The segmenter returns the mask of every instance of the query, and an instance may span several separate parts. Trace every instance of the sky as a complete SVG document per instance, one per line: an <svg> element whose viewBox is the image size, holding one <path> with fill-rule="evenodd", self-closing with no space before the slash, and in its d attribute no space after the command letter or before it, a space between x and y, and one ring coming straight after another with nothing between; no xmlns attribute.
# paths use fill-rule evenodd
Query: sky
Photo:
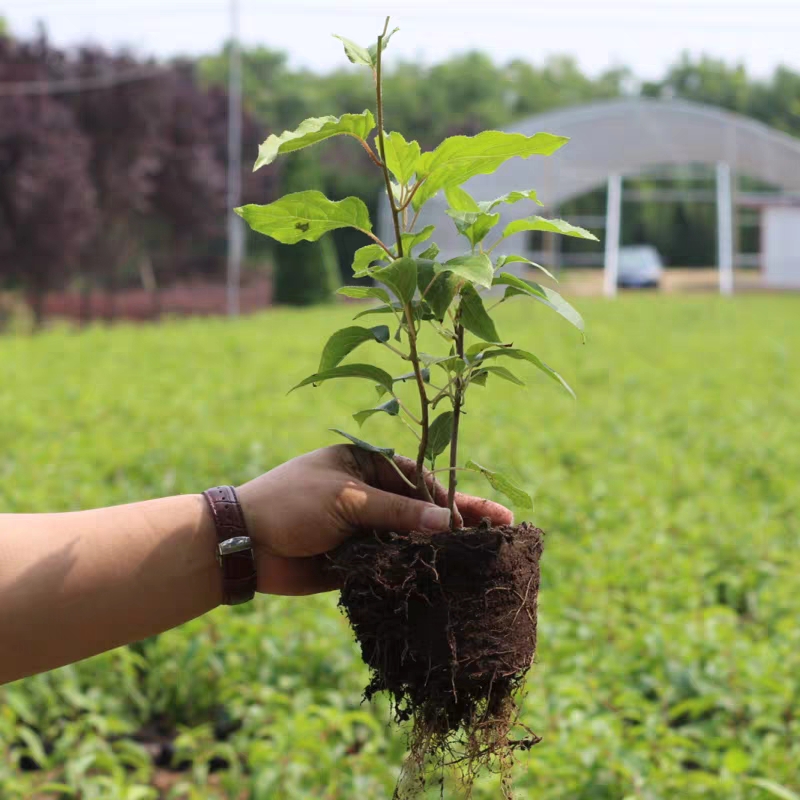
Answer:
<svg viewBox="0 0 800 800"><path fill-rule="evenodd" d="M344 64L340 44L330 36L336 32L365 45L374 40L387 13L401 30L390 43L391 58L412 58L430 64L456 53L479 48L501 63L517 57L539 64L550 54L571 54L590 75L618 65L631 66L637 76L647 79L661 76L682 51L711 54L732 63L743 62L755 76L768 76L780 63L800 71L800 0L543 0L482 0L405 0L401 4L371 0L239 0L241 38L245 45L263 45L288 52L291 64L324 71ZM218 49L230 33L229 0L0 0L0 12L17 36L31 35L40 19L57 45L68 46L88 42L130 47L140 54L161 57L202 54Z"/></svg>

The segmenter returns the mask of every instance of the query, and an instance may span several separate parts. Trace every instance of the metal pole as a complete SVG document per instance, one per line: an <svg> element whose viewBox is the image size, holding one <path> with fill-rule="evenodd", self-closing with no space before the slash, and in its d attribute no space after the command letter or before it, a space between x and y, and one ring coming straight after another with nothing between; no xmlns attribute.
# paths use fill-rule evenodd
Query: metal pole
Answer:
<svg viewBox="0 0 800 800"><path fill-rule="evenodd" d="M730 165L725 162L719 162L716 167L717 215L718 250L719 272L719 282L720 292L725 295L733 294L734 288L733 259L733 235L731 173Z"/></svg>
<svg viewBox="0 0 800 800"><path fill-rule="evenodd" d="M241 168L242 146L241 140L242 120L242 97L241 54L239 38L239 0L230 0L230 13L231 35L229 50L228 159L227 176L227 308L229 316L238 316L240 309L240 292L241 268L244 252L244 233L243 222L232 210L241 203Z"/></svg>
<svg viewBox="0 0 800 800"><path fill-rule="evenodd" d="M604 284L604 294L608 297L616 297L617 291L621 222L622 178L620 174L615 173L609 176L608 181L606 222L605 235Z"/></svg>

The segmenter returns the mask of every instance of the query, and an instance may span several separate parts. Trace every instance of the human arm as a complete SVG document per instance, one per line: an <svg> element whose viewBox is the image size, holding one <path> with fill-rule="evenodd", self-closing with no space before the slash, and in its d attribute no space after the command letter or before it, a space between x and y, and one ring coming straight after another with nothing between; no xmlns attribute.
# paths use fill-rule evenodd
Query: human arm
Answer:
<svg viewBox="0 0 800 800"><path fill-rule="evenodd" d="M58 514L0 515L0 684L69 663L169 629L215 608L222 601L221 578L216 556L216 534L206 500L197 493L101 509ZM406 496L410 491L390 463L345 445L319 450L291 460L237 489L254 547L259 591L277 594L306 594L336 588L336 578L325 570L325 554L361 528L446 530L449 524L448 511ZM487 515L497 522L509 522L511 513L499 505L461 495L457 504L468 525ZM400 459L398 463L405 475L413 475L413 463ZM440 486L434 491L439 506L446 502Z"/></svg>

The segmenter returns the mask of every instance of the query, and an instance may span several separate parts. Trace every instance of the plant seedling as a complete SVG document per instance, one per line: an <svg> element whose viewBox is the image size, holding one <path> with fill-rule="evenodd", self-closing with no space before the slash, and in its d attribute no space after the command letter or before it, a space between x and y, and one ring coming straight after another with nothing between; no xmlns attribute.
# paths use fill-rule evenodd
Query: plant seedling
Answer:
<svg viewBox="0 0 800 800"><path fill-rule="evenodd" d="M432 500L422 467L436 470L437 460L448 450L447 482L452 524L459 468L477 471L520 510L531 511L531 497L505 475L470 460L459 466L460 424L471 389L494 379L523 384L508 363L527 362L574 396L563 377L533 353L505 342L485 301L489 290L500 286L499 304L517 295L542 304L584 333L582 316L554 289L504 271L510 264L524 264L552 278L545 268L520 255L495 255L498 246L516 233L537 230L595 241L593 234L562 220L533 215L510 222L498 231L501 205L523 203L542 205L533 189L521 189L490 200L476 200L461 186L475 176L491 174L510 159L552 155L567 142L567 138L543 132L531 136L497 131L450 137L428 153L398 132L384 130L382 54L392 35L388 20L375 45L366 49L340 36L348 59L373 71L377 111L307 119L294 130L270 136L260 147L255 170L282 156L342 134L354 138L383 177L395 239L386 243L375 233L366 205L356 196L333 202L318 191L293 192L268 205L248 205L236 210L253 229L286 244L316 240L335 228L354 227L373 240L354 254L353 275L373 278L374 286L346 286L338 291L347 297L375 299L380 303L356 316L383 315L390 324L348 326L334 333L324 347L318 369L294 388L342 378L364 379L377 387L380 403L352 414L359 427L379 413L393 416L412 429L417 439L415 490L420 498ZM413 534L357 540L340 551L333 564L345 573L342 600L374 676L366 695L388 689L401 718L414 717L411 755L395 796L406 798L419 783L407 777L433 753L451 752L456 740L463 746L467 781L486 760L515 748L508 735L514 714L511 696L534 657L541 531L525 523L510 529L477 528L434 537ZM435 225L415 229L424 205L443 191L449 216L466 243L463 254L440 260ZM390 349L401 363L396 375L370 363L344 361L358 348L368 344ZM336 431L358 446L393 462L394 449L376 446L348 432ZM420 351L420 333L428 325L442 345L439 353ZM415 385L418 398L411 408L398 390L407 380Z"/></svg>

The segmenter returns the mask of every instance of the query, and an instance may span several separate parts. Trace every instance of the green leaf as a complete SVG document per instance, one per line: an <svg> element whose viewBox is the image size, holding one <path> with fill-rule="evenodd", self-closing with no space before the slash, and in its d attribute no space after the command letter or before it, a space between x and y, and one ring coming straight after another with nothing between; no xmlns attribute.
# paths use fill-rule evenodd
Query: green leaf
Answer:
<svg viewBox="0 0 800 800"><path fill-rule="evenodd" d="M414 247L430 238L435 229L435 225L428 225L420 231L416 233L405 233L401 234L401 239L403 246L403 251L405 256L412 256Z"/></svg>
<svg viewBox="0 0 800 800"><path fill-rule="evenodd" d="M473 374L469 384L477 385L483 387L486 385L489 372L485 369Z"/></svg>
<svg viewBox="0 0 800 800"><path fill-rule="evenodd" d="M391 300L389 294L383 289L379 287L351 286L345 286L337 290L337 293L354 299L359 299L374 298L379 299L390 305Z"/></svg>
<svg viewBox="0 0 800 800"><path fill-rule="evenodd" d="M533 354L524 350L513 348L500 348L500 349L485 351L482 356L483 360L491 358L503 357L507 357L519 360L525 360L533 364L550 378L558 383L574 398L576 398L575 393L563 378L563 377Z"/></svg>
<svg viewBox="0 0 800 800"><path fill-rule="evenodd" d="M305 119L294 131L285 131L279 136L272 134L260 145L258 157L254 166L254 171L273 162L279 154L284 154L304 148L337 135L349 135L361 141L365 141L367 136L375 127L374 117L368 109L360 114L345 114L340 117L327 116Z"/></svg>
<svg viewBox="0 0 800 800"><path fill-rule="evenodd" d="M488 214L479 212L463 211L458 211L451 209L447 209L446 213L453 219L458 231L468 239L473 247L480 243L500 220L500 214Z"/></svg>
<svg viewBox="0 0 800 800"><path fill-rule="evenodd" d="M389 373L375 366L367 364L346 364L337 366L331 369L316 373L305 379L291 389L290 392L310 384L318 384L328 380L340 378L364 378L380 385L391 392L393 380Z"/></svg>
<svg viewBox="0 0 800 800"><path fill-rule="evenodd" d="M385 36L382 39L381 52L385 51L391 37L401 29L395 28ZM378 42L369 46L368 50L374 66L377 66L377 52Z"/></svg>
<svg viewBox="0 0 800 800"><path fill-rule="evenodd" d="M339 35L333 34L334 38L338 39L343 43L346 56L353 64L366 66L372 68L373 64L372 57L368 49L361 46L346 38Z"/></svg>
<svg viewBox="0 0 800 800"><path fill-rule="evenodd" d="M479 212L481 209L479 205L466 190L459 186L451 186L445 189L445 197L451 209L455 211L475 212Z"/></svg>
<svg viewBox="0 0 800 800"><path fill-rule="evenodd" d="M407 142L399 132L392 132L384 135L384 140L386 164L398 183L404 186L408 185L416 170L416 165L420 155L420 147L417 141Z"/></svg>
<svg viewBox="0 0 800 800"><path fill-rule="evenodd" d="M588 240L599 241L596 236L587 230L571 224L561 219L549 219L537 216L512 221L504 229L501 240L521 231L542 231L555 233Z"/></svg>
<svg viewBox="0 0 800 800"><path fill-rule="evenodd" d="M404 305L395 301L389 305L380 307L367 309L356 314L353 318L354 320L367 315L376 314L390 314L396 312L402 314L404 311ZM427 304L414 301L411 304L412 313L416 319L426 321L435 319L434 314Z"/></svg>
<svg viewBox="0 0 800 800"><path fill-rule="evenodd" d="M436 243L432 243L426 250L419 254L419 259L428 259L432 260L436 258L440 252L440 248Z"/></svg>
<svg viewBox="0 0 800 800"><path fill-rule="evenodd" d="M461 322L466 329L483 340L496 343L502 341L493 321L486 311L481 298L472 285L466 283L461 290L460 316Z"/></svg>
<svg viewBox="0 0 800 800"><path fill-rule="evenodd" d="M760 778L749 778L745 777L743 780L748 783L758 787L775 797L780 798L780 800L800 800L800 795L793 791L771 780Z"/></svg>
<svg viewBox="0 0 800 800"><path fill-rule="evenodd" d="M366 233L372 230L368 210L363 201L355 197L349 197L337 202L332 201L315 189L286 195L274 202L266 205L247 205L234 210L256 231L271 237L284 244L294 244L300 241L316 241L328 231L351 226Z"/></svg>
<svg viewBox="0 0 800 800"><path fill-rule="evenodd" d="M515 506L523 510L529 511L533 509L533 503L530 495L511 481L508 477L502 474L491 470L471 460L464 464L466 468L479 472L486 477L491 486L497 491L509 498Z"/></svg>
<svg viewBox="0 0 800 800"><path fill-rule="evenodd" d="M501 204L513 204L521 200L526 199L531 200L541 207L544 204L539 200L535 190L528 191L511 191L491 201L482 201L477 204L480 211L487 212L491 211L497 206Z"/></svg>
<svg viewBox="0 0 800 800"><path fill-rule="evenodd" d="M390 459L394 457L395 453L394 449L375 446L344 431L336 428L331 428L330 430L346 438L359 448L371 453L375 453L385 456Z"/></svg>
<svg viewBox="0 0 800 800"><path fill-rule="evenodd" d="M415 372L411 371L393 379L394 382L404 382L412 379L416 379L416 375ZM421 373L424 382L428 383L430 380L430 370L427 368L422 368Z"/></svg>
<svg viewBox="0 0 800 800"><path fill-rule="evenodd" d="M498 258L495 264L496 271L500 270L509 264L514 263L525 263L534 267L540 270L548 277L558 284L558 280L543 266L521 255L506 255Z"/></svg>
<svg viewBox="0 0 800 800"><path fill-rule="evenodd" d="M375 261L379 260L388 261L389 257L385 250L379 245L375 244L371 244L359 248L355 253L352 268L355 277L363 277L369 274L369 267Z"/></svg>
<svg viewBox="0 0 800 800"><path fill-rule="evenodd" d="M382 325L371 328L353 326L341 329L330 337L323 350L317 372L322 373L335 367L351 352L362 343L370 341L376 341L383 344L390 339L390 332L388 326Z"/></svg>
<svg viewBox="0 0 800 800"><path fill-rule="evenodd" d="M494 374L503 379L520 386L525 386L524 382L517 377L509 370L501 366L485 366L480 370L483 372Z"/></svg>
<svg viewBox="0 0 800 800"><path fill-rule="evenodd" d="M450 271L436 273L435 268L439 266L431 260L418 259L418 287L422 298L424 292L424 301L431 309L435 316L439 321L443 320L454 298L460 284L461 279Z"/></svg>
<svg viewBox="0 0 800 800"><path fill-rule="evenodd" d="M377 413L385 413L394 416L398 416L400 409L399 401L395 398L391 398L377 407L360 411L352 415L354 419L358 424L360 428L368 418Z"/></svg>
<svg viewBox="0 0 800 800"><path fill-rule="evenodd" d="M441 272L449 271L467 281L487 288L491 288L494 272L490 257L484 253L475 253L454 258L449 260L443 264L434 264L434 272Z"/></svg>
<svg viewBox="0 0 800 800"><path fill-rule="evenodd" d="M446 139L433 151L422 155L418 161L417 176L426 180L417 192L412 202L414 208L418 209L441 189L452 186L460 186L475 175L492 173L506 161L515 157L527 158L533 155L551 155L568 141L567 137L556 136L546 133L538 133L529 137L519 133L508 133L496 131L486 131L472 137L456 136Z"/></svg>
<svg viewBox="0 0 800 800"><path fill-rule="evenodd" d="M371 272L372 277L388 286L402 303L408 303L413 299L417 286L417 263L415 259L408 257L404 257L395 260L385 267Z"/></svg>
<svg viewBox="0 0 800 800"><path fill-rule="evenodd" d="M427 459L431 462L447 448L450 443L452 435L454 420L454 414L452 410L447 410L438 416L431 424L429 428L427 447L425 455Z"/></svg>
<svg viewBox="0 0 800 800"><path fill-rule="evenodd" d="M502 273L494 277L493 285L505 285L509 287L506 291L506 297L516 294L524 294L532 297L558 313L575 327L583 334L585 330L584 322L578 311L572 306L559 294L553 290L535 283L529 282L508 273Z"/></svg>
<svg viewBox="0 0 800 800"><path fill-rule="evenodd" d="M379 314L391 314L395 312L402 312L403 306L398 303L390 303L392 304L366 309L356 314L352 319L355 320L368 315Z"/></svg>

